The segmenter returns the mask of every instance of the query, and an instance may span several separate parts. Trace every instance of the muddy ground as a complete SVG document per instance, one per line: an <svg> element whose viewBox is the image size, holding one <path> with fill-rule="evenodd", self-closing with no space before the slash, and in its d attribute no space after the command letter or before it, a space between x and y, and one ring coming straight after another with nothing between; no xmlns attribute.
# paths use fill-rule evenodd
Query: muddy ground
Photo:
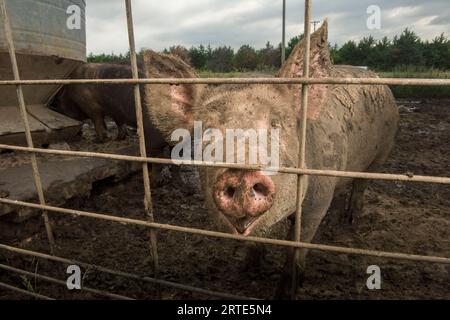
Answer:
<svg viewBox="0 0 450 320"><path fill-rule="evenodd" d="M357 218L351 226L340 222L339 215L342 199L336 200L313 242L323 244L450 257L450 187L432 184L372 181L365 199L366 205L363 214ZM309 254L305 283L298 293L297 299L421 299L450 299L450 265L420 263L316 251ZM173 232L159 232L158 237L159 243L160 275L162 279L235 294L267 299L272 297L280 275L284 252L282 248L268 246L269 251L260 271L243 271L244 245L235 241L208 238ZM152 276L151 260L149 256L148 233L145 228L90 219L51 214L58 246L56 255L117 269ZM450 176L450 165L448 158L450 151L450 100L399 101L401 113L401 127L396 146L383 171L391 173L412 172L423 175ZM97 183L88 199L73 199L65 207L140 219L144 219L142 178L139 173L116 186L107 181ZM214 229L200 194L187 195L175 185L170 184L152 191L157 222L208 229ZM140 299L157 299L154 285L83 269L85 286L98 288ZM36 219L19 228L2 221L1 242L48 253L48 245L41 219ZM101 298L88 293L73 293L62 287L0 270L0 281L57 298L72 299ZM0 251L0 263L66 279L65 265L25 257ZM368 290L365 285L367 277L366 268L374 264L380 266L382 274L381 290ZM164 287L162 294L163 299L178 299L211 298L206 296ZM0 289L0 299L27 299L25 296ZM189 171L184 175L190 178L195 189L195 172Z"/></svg>

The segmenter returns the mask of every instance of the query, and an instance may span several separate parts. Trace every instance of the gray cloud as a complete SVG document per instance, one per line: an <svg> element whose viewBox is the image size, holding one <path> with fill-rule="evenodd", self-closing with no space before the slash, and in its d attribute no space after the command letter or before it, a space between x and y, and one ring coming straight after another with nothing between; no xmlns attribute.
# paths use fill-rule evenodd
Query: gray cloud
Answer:
<svg viewBox="0 0 450 320"><path fill-rule="evenodd" d="M443 25L443 26L447 25L447 29L450 22L450 16L437 16L437 17L431 20L429 24L432 25Z"/></svg>
<svg viewBox="0 0 450 320"><path fill-rule="evenodd" d="M236 48L243 44L250 44L257 47L263 47L267 41L276 44L281 41L281 0L197 0L193 1L171 0L157 1L143 0L133 0L133 9L137 47L144 47L160 50L175 44L181 44L187 46L202 44L210 44L214 46L226 44ZM398 34L407 26L426 39L430 39L443 32L450 37L450 8L448 0L344 0L340 1L322 0L313 0L313 18L319 20L328 17L330 26L329 42L341 44L350 39L358 39L371 34L377 38ZM124 52L128 49L124 4L122 0L87 0L87 30L88 52ZM302 32L303 26L303 1L287 0L287 39ZM381 10L381 30L368 30L366 24L368 16L366 10L369 5L378 5Z"/></svg>

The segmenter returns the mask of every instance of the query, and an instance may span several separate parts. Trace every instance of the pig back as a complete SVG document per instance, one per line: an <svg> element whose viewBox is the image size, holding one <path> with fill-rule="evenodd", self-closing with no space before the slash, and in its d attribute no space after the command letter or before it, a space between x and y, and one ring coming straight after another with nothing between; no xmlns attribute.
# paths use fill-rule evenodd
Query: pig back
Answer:
<svg viewBox="0 0 450 320"><path fill-rule="evenodd" d="M390 89L383 85L329 85L326 103L322 106L317 119L311 120L308 129L308 133L311 144L306 146L311 154L309 161L311 167L352 171L366 171L373 163L384 161L393 145L397 130L399 117L395 100ZM333 66L331 70L331 77L373 78L378 76L374 73L354 66Z"/></svg>
<svg viewBox="0 0 450 320"><path fill-rule="evenodd" d="M119 124L126 124L134 126L136 122L133 84L105 84L93 85L75 86L70 87L74 92L73 96L77 96L77 100L82 98L89 101L80 101L80 106L89 105L94 102L101 107L103 114L111 117ZM100 63L88 63L76 69L71 77L75 79L127 79L132 77L131 67L127 65ZM141 95L145 92L142 87ZM144 77L141 73L140 77Z"/></svg>

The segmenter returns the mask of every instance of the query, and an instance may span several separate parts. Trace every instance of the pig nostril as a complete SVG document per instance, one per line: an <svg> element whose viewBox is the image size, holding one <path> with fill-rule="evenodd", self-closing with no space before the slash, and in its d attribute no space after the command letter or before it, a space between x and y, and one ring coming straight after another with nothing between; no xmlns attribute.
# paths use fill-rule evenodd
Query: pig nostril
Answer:
<svg viewBox="0 0 450 320"><path fill-rule="evenodd" d="M236 191L237 190L233 187L229 186L230 187L227 187L225 191L225 195L230 198L233 198Z"/></svg>
<svg viewBox="0 0 450 320"><path fill-rule="evenodd" d="M268 188L261 183L258 183L253 186L253 188L254 192L259 195L266 197L268 196L269 192Z"/></svg>

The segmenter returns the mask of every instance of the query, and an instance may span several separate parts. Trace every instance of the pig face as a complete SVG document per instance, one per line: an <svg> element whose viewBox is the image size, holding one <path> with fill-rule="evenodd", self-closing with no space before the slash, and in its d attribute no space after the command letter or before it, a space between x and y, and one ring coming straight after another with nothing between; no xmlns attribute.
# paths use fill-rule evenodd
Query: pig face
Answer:
<svg viewBox="0 0 450 320"><path fill-rule="evenodd" d="M267 161L263 164L260 157L255 157L256 161L252 160L250 154L269 154L273 159L273 153L278 148L278 166L296 166L298 145L298 139L295 110L293 106L293 100L282 87L270 86L224 86L206 89L200 98L193 118L202 123L204 130L212 128L221 132L220 136L224 139L218 143L223 146L223 159L234 163L238 162L237 152L241 151L246 156L238 163L268 165ZM296 176L287 174L244 170L201 167L199 170L202 188L209 211L218 222L218 226L223 230L232 233L247 235L263 234L272 225L292 212L295 207L295 196ZM231 136L227 132L238 129L249 133L248 129L268 134L267 141L272 143L260 144L261 140L256 141L249 138L242 141L234 140L235 145L230 156L228 148ZM274 129L278 131L278 141L273 141L271 135L275 133ZM279 144L273 147L272 142Z"/></svg>
<svg viewBox="0 0 450 320"><path fill-rule="evenodd" d="M245 163L265 165L258 156L256 162L249 162L252 150L256 148L259 155L262 150L268 155L269 145L251 143L251 139L247 139L231 149L231 158L227 146L227 130L239 129L245 131L249 129L257 130L262 129L272 134L274 128L279 132L278 147L279 152L278 167L296 167L298 160L299 138L298 124L301 107L301 86L271 85L230 85L212 86L188 85L169 86L165 85L151 85L146 87L146 97L151 119L169 141L171 133L178 128L183 128L193 132L194 122L201 123L203 130L214 130L216 138L223 147L219 152L224 153L223 160L238 159L239 148L243 149ZM232 233L246 235L265 235L275 223L295 212L297 175L279 173L271 174L261 171L199 167L201 186L211 215L217 219L220 229ZM327 37L327 23L311 37L311 76L328 76L330 65ZM304 49L304 43L300 42L278 74L283 77L302 77ZM319 85L310 88L310 106L308 116L312 121L317 116L325 101L327 90L327 86ZM175 74L170 72L161 76L172 77L196 77L195 72L188 66L172 57L165 57L166 61L171 60L173 70L183 70ZM144 55L147 77L154 77L153 65L164 57L148 50Z"/></svg>

